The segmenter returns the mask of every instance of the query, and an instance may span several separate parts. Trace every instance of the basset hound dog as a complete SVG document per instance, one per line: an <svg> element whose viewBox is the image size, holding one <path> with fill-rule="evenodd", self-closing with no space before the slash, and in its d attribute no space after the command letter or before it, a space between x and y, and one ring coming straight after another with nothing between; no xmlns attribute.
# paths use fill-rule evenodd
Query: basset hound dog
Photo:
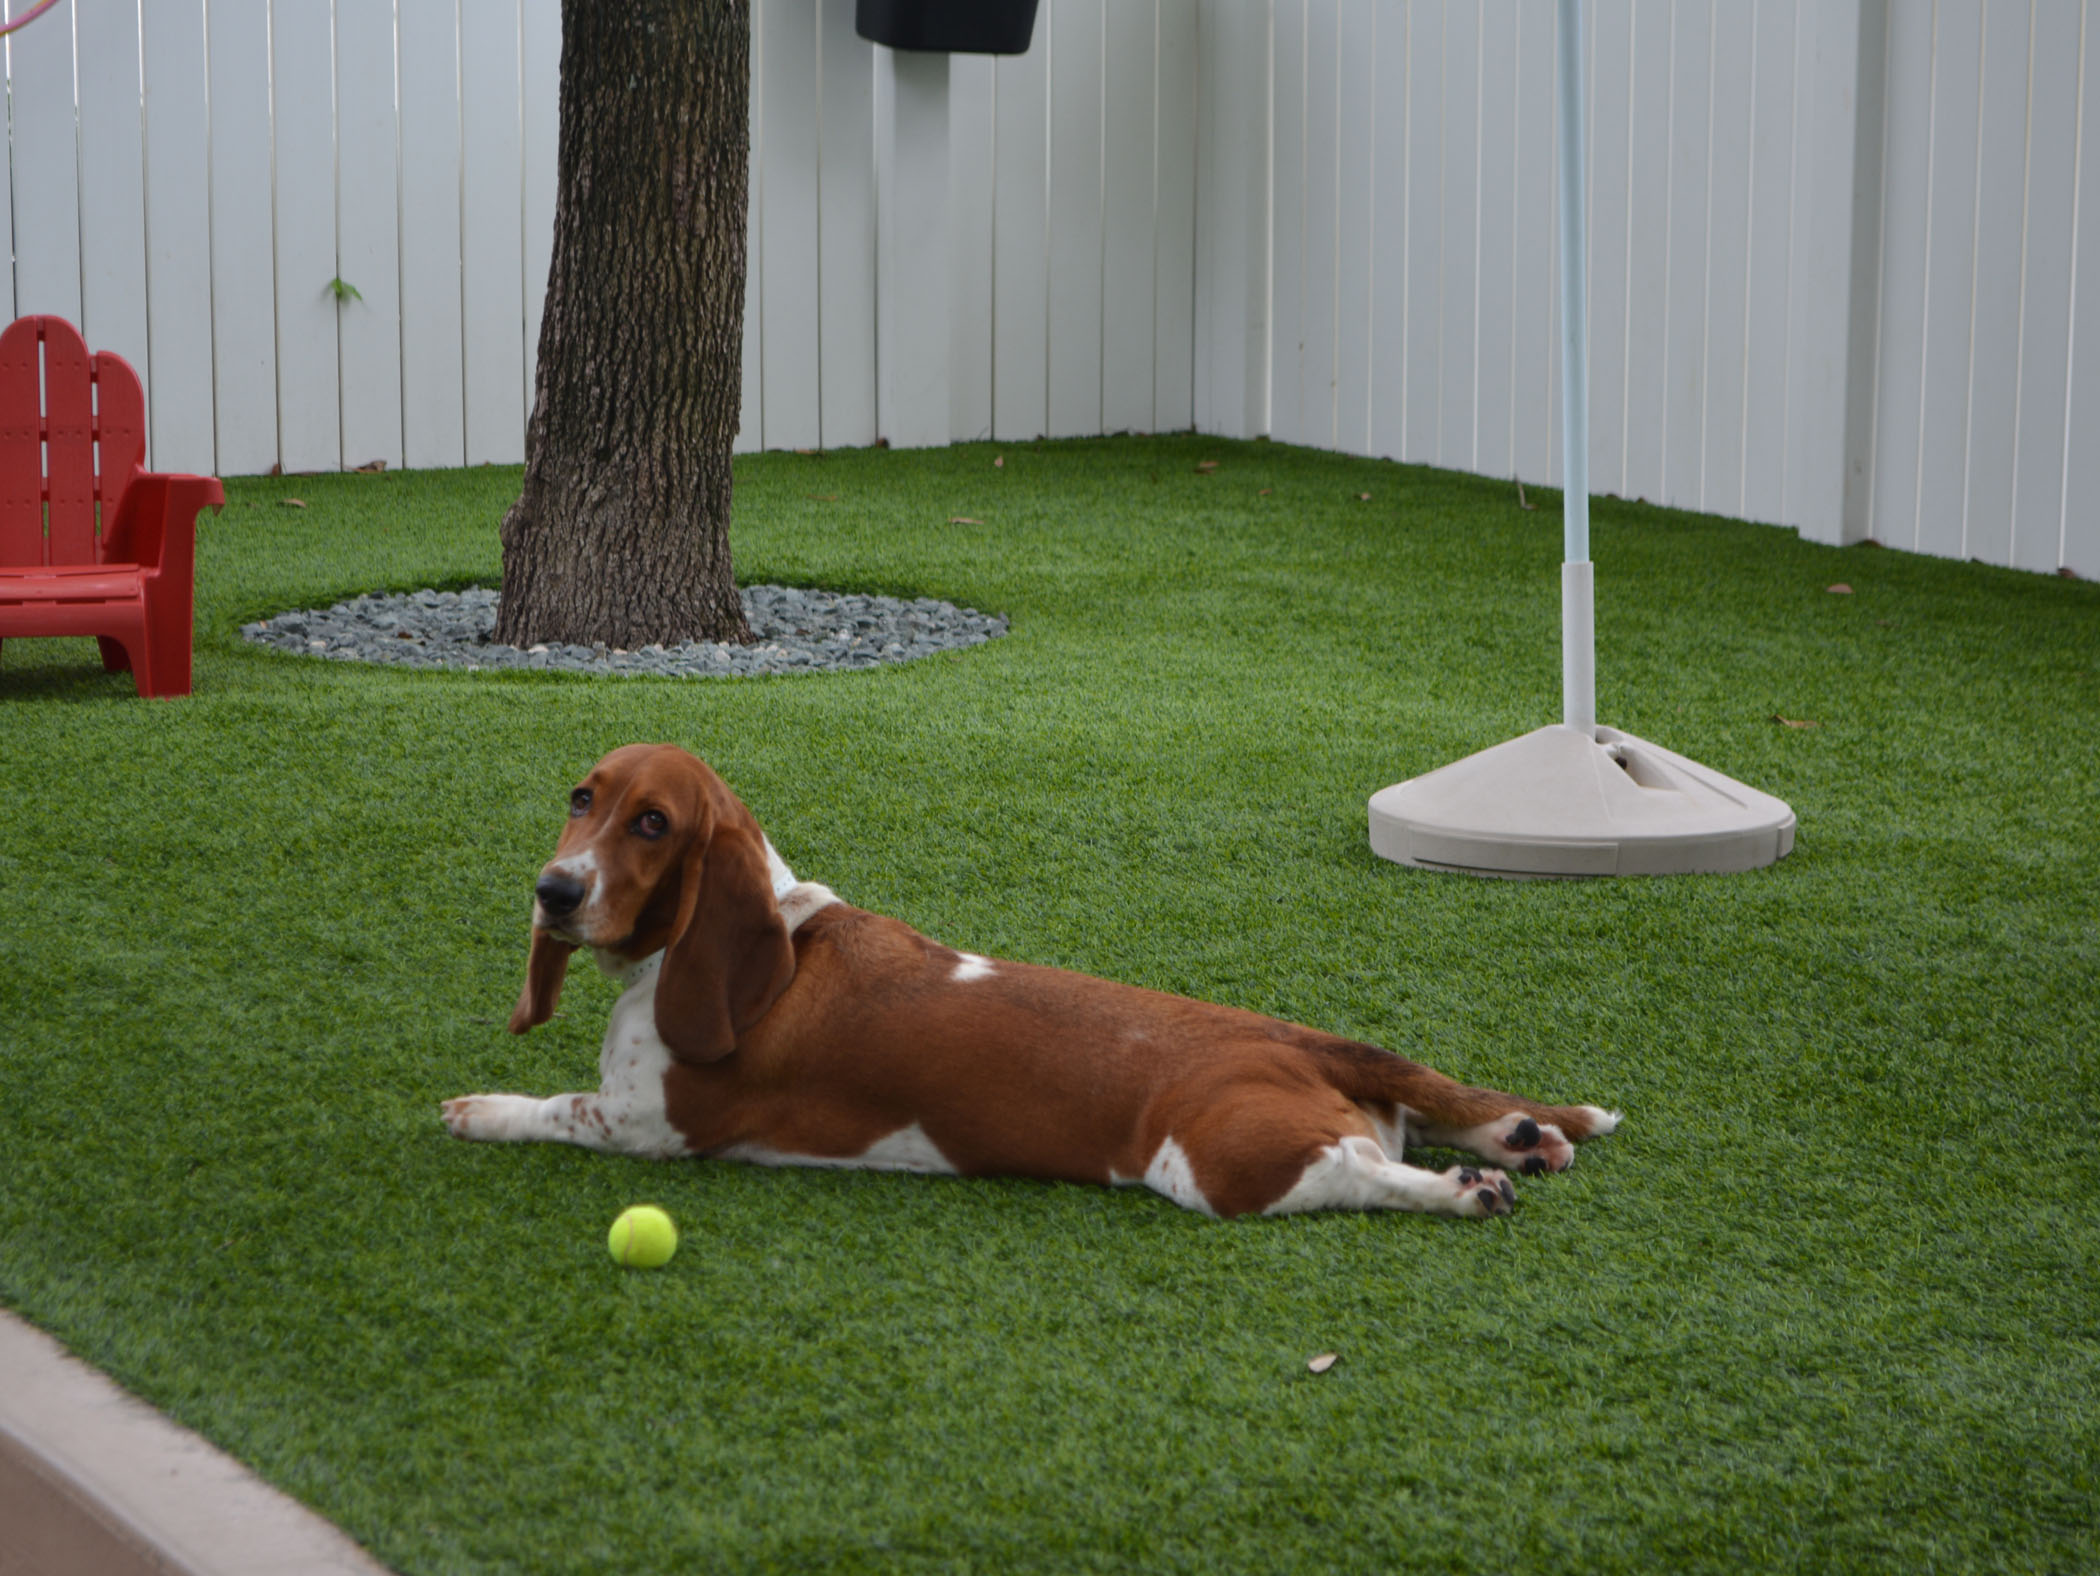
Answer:
<svg viewBox="0 0 2100 1576"><path fill-rule="evenodd" d="M1092 977L955 950L793 875L746 807L705 763L675 746L630 745L607 754L569 796L569 821L538 880L526 980L508 1027L521 1034L553 1014L571 952L589 947L602 971L624 985L603 1040L598 1090L546 1098L482 1093L445 1102L442 1116L454 1136L474 1140L564 1142L643 1157L705 1156L754 1162L1145 1185L1183 1206L1217 1216L1383 1207L1478 1218L1508 1214L1516 1196L1502 1166L1530 1174L1567 1168L1576 1142L1612 1131L1619 1117L1592 1105L1546 1105L1459 1083L1397 1054L1285 1021ZM1434 1171L1402 1163L1409 1142L1463 1150L1491 1164Z"/></svg>

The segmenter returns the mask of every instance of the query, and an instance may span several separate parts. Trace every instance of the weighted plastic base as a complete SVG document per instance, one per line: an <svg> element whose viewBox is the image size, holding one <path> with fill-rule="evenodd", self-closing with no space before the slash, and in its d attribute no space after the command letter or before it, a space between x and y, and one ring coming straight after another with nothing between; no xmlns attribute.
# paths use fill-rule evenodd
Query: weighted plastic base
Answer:
<svg viewBox="0 0 2100 1576"><path fill-rule="evenodd" d="M1555 877L1739 872L1772 864L1792 850L1796 818L1786 803L1641 739L1599 726L1594 740L1571 728L1554 724L1379 792L1369 802L1370 842L1375 853L1404 864L1506 877Z"/></svg>

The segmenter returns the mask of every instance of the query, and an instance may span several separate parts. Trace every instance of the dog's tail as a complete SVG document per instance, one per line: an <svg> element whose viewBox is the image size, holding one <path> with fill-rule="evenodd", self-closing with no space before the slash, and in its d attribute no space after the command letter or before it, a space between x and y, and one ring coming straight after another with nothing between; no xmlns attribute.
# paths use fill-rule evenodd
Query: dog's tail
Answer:
<svg viewBox="0 0 2100 1576"><path fill-rule="evenodd" d="M1491 1089L1467 1086L1405 1057L1368 1044L1325 1038L1311 1048L1325 1081L1349 1099L1387 1108L1379 1113L1387 1122L1397 1120L1403 1107L1408 1116L1408 1126L1427 1135L1457 1134L1478 1128L1512 1112L1522 1112L1540 1124L1555 1126L1573 1143L1610 1132L1618 1125L1618 1114L1590 1105L1547 1105Z"/></svg>

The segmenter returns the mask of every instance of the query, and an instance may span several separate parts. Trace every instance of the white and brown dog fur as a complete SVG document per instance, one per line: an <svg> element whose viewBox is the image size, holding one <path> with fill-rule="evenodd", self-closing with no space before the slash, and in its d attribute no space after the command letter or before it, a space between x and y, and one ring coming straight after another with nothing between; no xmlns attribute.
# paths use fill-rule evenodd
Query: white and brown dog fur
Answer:
<svg viewBox="0 0 2100 1576"><path fill-rule="evenodd" d="M1409 1142L1453 1148L1528 1174L1567 1168L1576 1142L1613 1130L1618 1115L1589 1105L1550 1106L1466 1085L1388 1051L1264 1016L1050 968L961 953L793 876L748 810L706 764L677 747L633 745L609 753L571 794L569 822L538 881L527 980L508 1027L520 1034L553 1014L571 951L590 947L602 972L624 983L602 1045L598 1091L546 1097L478 1093L444 1103L451 1133L473 1140L566 1142L623 1154L1146 1185L1185 1207L1222 1217L1333 1208L1391 1208L1479 1218L1509 1213L1515 1192L1503 1170L1459 1164L1439 1173L1401 1163Z"/></svg>

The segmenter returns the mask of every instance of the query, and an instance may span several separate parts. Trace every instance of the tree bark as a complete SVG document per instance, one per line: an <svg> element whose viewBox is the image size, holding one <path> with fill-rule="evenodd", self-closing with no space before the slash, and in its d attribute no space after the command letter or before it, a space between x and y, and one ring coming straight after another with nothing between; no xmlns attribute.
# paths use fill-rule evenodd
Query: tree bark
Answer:
<svg viewBox="0 0 2100 1576"><path fill-rule="evenodd" d="M731 448L740 420L749 130L750 0L563 0L558 187L553 245L521 494L502 523L503 575L496 639L507 644L567 643L625 648L698 639L749 641L730 558Z"/></svg>

